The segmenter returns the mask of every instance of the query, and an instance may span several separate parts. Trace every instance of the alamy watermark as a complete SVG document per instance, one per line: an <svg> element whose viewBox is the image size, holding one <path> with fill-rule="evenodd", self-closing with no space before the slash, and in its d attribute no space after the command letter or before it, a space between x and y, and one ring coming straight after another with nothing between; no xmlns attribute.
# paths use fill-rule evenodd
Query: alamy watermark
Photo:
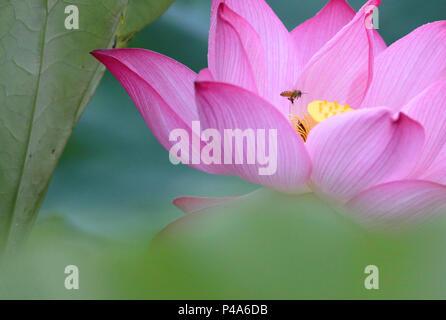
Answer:
<svg viewBox="0 0 446 320"><path fill-rule="evenodd" d="M364 279L364 287L368 290L378 290L379 288L379 270L377 266L375 265L369 265L365 267L364 272L364 273L369 275Z"/></svg>
<svg viewBox="0 0 446 320"><path fill-rule="evenodd" d="M367 29L379 29L379 8L374 5L370 5L365 8L366 19L365 20L365 25Z"/></svg>
<svg viewBox="0 0 446 320"><path fill-rule="evenodd" d="M65 280L64 285L67 290L78 290L79 288L79 270L77 266L75 265L69 265L65 267L64 273L69 275L65 278Z"/></svg>
<svg viewBox="0 0 446 320"><path fill-rule="evenodd" d="M77 6L75 5L69 5L65 7L65 11L64 11L67 15L64 22L64 25L67 30L78 30L79 28L79 10Z"/></svg>
<svg viewBox="0 0 446 320"><path fill-rule="evenodd" d="M218 129L206 129L201 133L201 126L199 121L192 121L191 137L187 130L183 129L176 129L172 130L169 136L169 141L176 142L171 148L169 154L170 161L176 165L180 163L187 164L224 165L241 164L258 165L258 175L274 175L277 170L277 129L224 129L222 134Z"/></svg>

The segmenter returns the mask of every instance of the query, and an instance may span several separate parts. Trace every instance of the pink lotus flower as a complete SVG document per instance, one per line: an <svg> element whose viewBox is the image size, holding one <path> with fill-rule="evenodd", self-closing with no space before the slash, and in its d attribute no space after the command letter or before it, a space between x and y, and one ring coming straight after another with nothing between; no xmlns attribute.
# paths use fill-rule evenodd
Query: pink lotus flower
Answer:
<svg viewBox="0 0 446 320"><path fill-rule="evenodd" d="M91 53L113 73L130 95L155 136L166 149L170 150L169 132L180 127L192 135L191 122L199 120L203 127L221 130L229 128L249 128L278 129L278 154L277 173L271 176L259 176L256 165L219 165L191 164L193 168L214 174L233 174L253 183L284 192L297 194L309 189L322 198L332 200L366 219L379 219L383 221L398 221L403 217L409 219L446 210L446 20L423 25L388 48L375 30L366 27L371 14L369 6L380 6L381 0L369 0L357 14L344 0L332 0L314 17L299 26L290 33L263 0L213 0L208 55L209 68L197 74L174 60L154 52L138 49L99 50ZM186 212L193 212L231 199L202 199L185 197L174 202ZM299 90L306 93L293 103L281 96L282 91Z"/></svg>

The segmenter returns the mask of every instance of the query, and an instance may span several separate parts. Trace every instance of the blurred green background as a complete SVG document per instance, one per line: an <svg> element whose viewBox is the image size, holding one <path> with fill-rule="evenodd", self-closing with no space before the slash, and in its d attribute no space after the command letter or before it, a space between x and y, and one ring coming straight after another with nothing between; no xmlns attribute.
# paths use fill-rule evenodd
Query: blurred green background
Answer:
<svg viewBox="0 0 446 320"><path fill-rule="evenodd" d="M165 227L183 215L171 202L180 195L209 196L225 196L249 192L257 188L234 177L208 175L183 166L173 166L168 160L168 152L159 145L121 85L107 72L91 102L75 130L57 168L26 253L6 266L1 280L0 297L7 298L363 298L408 297L415 298L444 297L441 268L445 263L440 244L444 243L443 224L436 223L400 237L370 235L311 199L299 200L299 209L281 196L273 195L270 202L283 202L283 206L268 206L264 199L258 201L264 206L235 209L224 217L213 214L180 220L165 230L153 250L148 250L151 239ZM210 0L177 0L159 20L145 28L128 46L156 51L178 60L197 72L207 66L207 40L209 24ZM442 0L427 0L421 6L419 0L387 1L380 7L380 32L388 45L424 23L446 18L446 2ZM272 0L268 2L290 30L318 12L326 2L322 0ZM364 266L378 262L389 267L382 277L390 284L374 294L363 290ZM68 291L63 288L64 269L67 264L77 264L81 270L80 291ZM349 0L356 11L365 1Z"/></svg>

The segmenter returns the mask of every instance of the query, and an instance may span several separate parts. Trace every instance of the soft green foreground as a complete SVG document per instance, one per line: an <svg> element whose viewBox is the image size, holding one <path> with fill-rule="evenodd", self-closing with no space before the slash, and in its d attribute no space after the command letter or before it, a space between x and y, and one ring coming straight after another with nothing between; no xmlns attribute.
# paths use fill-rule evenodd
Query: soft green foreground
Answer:
<svg viewBox="0 0 446 320"><path fill-rule="evenodd" d="M150 244L149 239L140 239L136 243L124 244L89 236L55 218L41 223L35 231L25 254L16 261L9 261L1 281L0 298L65 298L182 299L283 299L338 298L342 299L411 298L446 298L445 274L446 256L444 249L446 222L438 219L412 230L393 235L370 233L335 213L309 195L298 200L287 196L267 194L222 212L202 213L181 218L162 231ZM80 274L80 290L70 292L64 288L65 267L72 264L78 265ZM368 265L375 265L380 269L379 290L365 290L364 285L364 268Z"/></svg>

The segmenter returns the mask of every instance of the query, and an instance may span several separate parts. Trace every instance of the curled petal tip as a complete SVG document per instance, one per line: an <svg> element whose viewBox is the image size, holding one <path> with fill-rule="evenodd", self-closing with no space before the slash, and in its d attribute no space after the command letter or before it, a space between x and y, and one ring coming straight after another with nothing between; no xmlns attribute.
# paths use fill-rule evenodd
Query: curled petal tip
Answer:
<svg viewBox="0 0 446 320"><path fill-rule="evenodd" d="M217 13L220 14L227 8L227 4L226 6L225 2L221 2L218 7Z"/></svg>
<svg viewBox="0 0 446 320"><path fill-rule="evenodd" d="M96 50L90 51L89 53L96 58L96 59L101 60L100 57L108 55L108 52L112 50L110 49L98 49Z"/></svg>
<svg viewBox="0 0 446 320"><path fill-rule="evenodd" d="M96 55L102 54L104 50L105 51L107 50L101 49L95 49L97 50L93 50L89 52L90 54L95 56Z"/></svg>

